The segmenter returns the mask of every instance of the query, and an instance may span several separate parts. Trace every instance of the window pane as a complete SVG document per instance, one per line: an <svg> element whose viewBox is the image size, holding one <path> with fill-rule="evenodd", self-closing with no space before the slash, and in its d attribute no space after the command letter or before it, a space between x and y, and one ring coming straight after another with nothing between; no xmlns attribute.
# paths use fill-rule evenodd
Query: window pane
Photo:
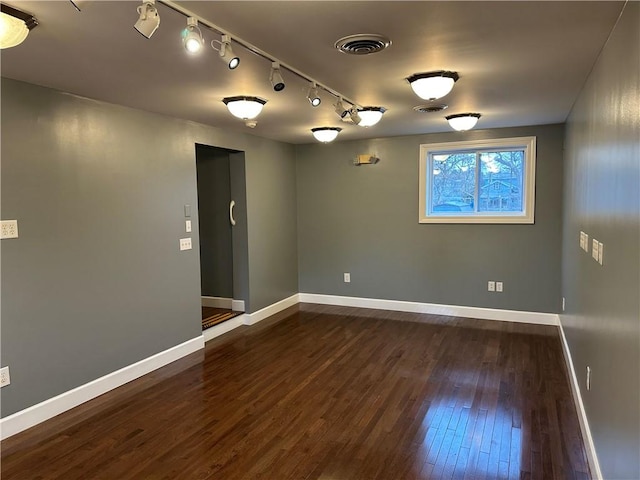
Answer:
<svg viewBox="0 0 640 480"><path fill-rule="evenodd" d="M480 153L480 168L478 191L479 196L478 211L483 212L523 212L523 206L524 150L519 150L513 151L485 151Z"/></svg>
<svg viewBox="0 0 640 480"><path fill-rule="evenodd" d="M431 213L445 212L453 213L458 212L474 212L476 157L475 153L464 153L448 154L438 153L431 156L432 171L430 173L432 179L431 200Z"/></svg>

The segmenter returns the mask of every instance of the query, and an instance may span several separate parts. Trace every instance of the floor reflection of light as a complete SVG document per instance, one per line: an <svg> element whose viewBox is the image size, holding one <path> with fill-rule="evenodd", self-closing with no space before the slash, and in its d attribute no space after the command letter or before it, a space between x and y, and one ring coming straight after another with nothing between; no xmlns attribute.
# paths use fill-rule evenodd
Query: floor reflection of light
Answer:
<svg viewBox="0 0 640 480"><path fill-rule="evenodd" d="M443 396L431 401L422 421L422 426L415 441L420 443L414 457L413 475L417 479L460 478L477 475L513 479L519 479L522 465L522 428L514 425L514 420L522 416L519 407L499 404L511 400L507 394L503 397L494 391L498 404L485 408L473 407L459 402L460 396Z"/></svg>

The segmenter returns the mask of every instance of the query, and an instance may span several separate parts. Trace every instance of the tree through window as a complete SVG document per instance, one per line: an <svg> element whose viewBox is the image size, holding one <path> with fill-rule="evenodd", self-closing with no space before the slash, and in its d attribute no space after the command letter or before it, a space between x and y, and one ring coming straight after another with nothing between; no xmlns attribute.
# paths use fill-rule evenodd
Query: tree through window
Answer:
<svg viewBox="0 0 640 480"><path fill-rule="evenodd" d="M421 145L420 170L420 223L533 223L535 167L535 137L518 138Z"/></svg>

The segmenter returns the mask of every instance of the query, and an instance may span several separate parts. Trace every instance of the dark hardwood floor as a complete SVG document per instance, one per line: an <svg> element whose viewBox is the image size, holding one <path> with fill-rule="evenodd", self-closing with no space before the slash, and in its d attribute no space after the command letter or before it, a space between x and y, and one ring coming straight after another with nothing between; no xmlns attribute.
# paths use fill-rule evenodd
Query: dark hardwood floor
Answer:
<svg viewBox="0 0 640 480"><path fill-rule="evenodd" d="M300 304L252 327L243 327L207 344L207 348L2 442L2 480L69 479L177 479L268 480L303 479L341 480L482 479L585 479L589 477L577 416L573 405L556 328L438 316Z"/></svg>

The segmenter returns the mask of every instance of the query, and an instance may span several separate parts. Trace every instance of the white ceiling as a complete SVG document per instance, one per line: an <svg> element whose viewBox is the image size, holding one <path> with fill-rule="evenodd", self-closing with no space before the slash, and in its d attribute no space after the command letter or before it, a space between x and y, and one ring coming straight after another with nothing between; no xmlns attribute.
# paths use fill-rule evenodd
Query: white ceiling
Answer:
<svg viewBox="0 0 640 480"><path fill-rule="evenodd" d="M471 111L483 114L476 129L563 122L622 9L623 2L605 1L500 1L496 2L378 1L187 1L175 2L214 24L247 41L364 106L384 106L389 110L379 124L368 129L342 123L333 111L334 99L326 93L319 108L311 108L305 98L309 84L285 71L286 90L274 93L269 82L270 63L234 44L242 62L237 70L229 71L210 47L199 56L186 55L179 36L186 23L185 17L163 5L157 5L162 23L151 39L145 39L133 29L138 1L86 2L81 13L65 1L11 1L5 2L35 15L40 23L21 46L1 51L1 75L84 96L224 128L234 129L291 143L311 143L310 128L321 126L343 126L339 140L449 131L444 115ZM411 74L435 70L455 70L461 75L452 93L438 102L450 105L444 113L414 113L412 106L423 104L404 79ZM368 56L353 56L338 52L333 45L340 37L358 33L378 33L390 37L393 43L388 50ZM228 113L221 98L236 95L255 95L269 100L252 131ZM220 36L202 28L207 42Z"/></svg>

